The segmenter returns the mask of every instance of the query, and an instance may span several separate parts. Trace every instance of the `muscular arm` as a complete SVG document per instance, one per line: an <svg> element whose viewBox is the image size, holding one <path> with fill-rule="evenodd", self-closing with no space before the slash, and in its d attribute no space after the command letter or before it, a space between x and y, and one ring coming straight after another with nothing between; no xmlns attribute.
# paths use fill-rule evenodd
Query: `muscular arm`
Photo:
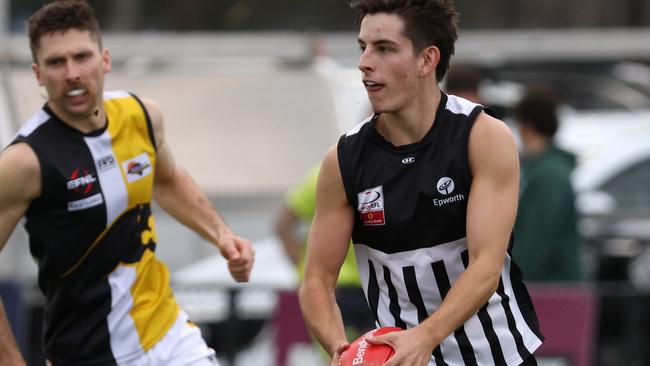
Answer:
<svg viewBox="0 0 650 366"><path fill-rule="evenodd" d="M338 164L336 147L332 147L328 152L322 164L317 185L316 212L309 235L305 273L305 278L299 293L302 312L308 326L316 338L330 354L335 356L336 352L343 346L347 344L340 312L335 299L335 286L339 271L347 252L353 224L353 213L347 201Z"/></svg>
<svg viewBox="0 0 650 366"><path fill-rule="evenodd" d="M40 169L38 161L32 149L25 144L21 143L8 147L0 156L0 205L0 251L1 251L18 222L26 211L31 201L40 195ZM1 300L0 303L0 365L25 365L11 332Z"/></svg>
<svg viewBox="0 0 650 366"><path fill-rule="evenodd" d="M418 326L407 331L387 335L381 340L393 345L399 352L386 366L405 365L426 365L433 349L441 343L446 337L463 324L485 304L497 288L515 216L518 195L519 177L518 157L514 140L505 124L485 114L481 114L471 132L469 144L469 158L473 179L469 196L467 216L467 237L469 257L469 264L466 270L453 285L439 308L426 320Z"/></svg>
<svg viewBox="0 0 650 366"><path fill-rule="evenodd" d="M162 112L155 102L148 100L142 100L151 118L157 147L157 160L154 184L154 197L160 206L174 218L200 235L206 240L216 245L220 252L228 261L228 267L234 279L239 282L248 281L254 258L254 252L249 241L234 234L224 221L218 212L210 203L206 196L188 174L176 165L164 138L164 129Z"/></svg>
<svg viewBox="0 0 650 366"><path fill-rule="evenodd" d="M469 257L468 268L452 287L442 305L432 316L427 325L442 339L460 326L480 308L487 301L497 288L510 236L515 219L519 182L519 164L514 140L505 124L482 113L470 134L469 156L473 179L469 197L467 216L467 237Z"/></svg>

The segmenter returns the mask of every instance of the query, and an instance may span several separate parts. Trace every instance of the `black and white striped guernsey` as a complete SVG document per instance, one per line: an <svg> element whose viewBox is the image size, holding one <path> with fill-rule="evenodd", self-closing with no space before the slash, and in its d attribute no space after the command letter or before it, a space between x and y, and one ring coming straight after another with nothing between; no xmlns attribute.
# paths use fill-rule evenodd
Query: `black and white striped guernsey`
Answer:
<svg viewBox="0 0 650 366"><path fill-rule="evenodd" d="M338 145L339 164L348 201L356 211L352 237L359 269L368 302L380 326L397 326L405 329L415 327L438 308L450 288L468 265L466 230L467 203L472 179L468 159L468 142L470 130L483 107L461 98L443 93L433 126L420 142L397 147L385 140L375 129L376 116L369 118L340 138ZM510 258L511 241L497 290L483 307L462 326L449 336L434 351L429 365L518 365L540 345L543 339L530 298L523 284L520 271Z"/></svg>

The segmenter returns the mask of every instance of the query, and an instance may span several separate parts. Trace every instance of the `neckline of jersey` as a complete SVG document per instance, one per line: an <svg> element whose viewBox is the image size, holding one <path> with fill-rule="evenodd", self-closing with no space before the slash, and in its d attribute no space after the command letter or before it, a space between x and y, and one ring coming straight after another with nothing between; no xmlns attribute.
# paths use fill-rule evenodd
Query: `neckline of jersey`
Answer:
<svg viewBox="0 0 650 366"><path fill-rule="evenodd" d="M428 144L434 137L440 123L439 116L441 116L443 111L446 107L448 97L445 93L441 91L441 95L439 103L433 123L431 127L423 137L421 140L413 143L399 146L394 145L383 137L378 131L376 127L377 120L380 114L375 114L370 121L370 134L377 143L382 147L387 150L398 153L413 152L420 149Z"/></svg>
<svg viewBox="0 0 650 366"><path fill-rule="evenodd" d="M57 124L61 126L65 129L79 136L84 137L96 137L102 135L108 128L109 120L107 115L106 118L106 122L104 126L98 129L85 133L78 129L63 121L46 103L43 107L43 109L52 119Z"/></svg>

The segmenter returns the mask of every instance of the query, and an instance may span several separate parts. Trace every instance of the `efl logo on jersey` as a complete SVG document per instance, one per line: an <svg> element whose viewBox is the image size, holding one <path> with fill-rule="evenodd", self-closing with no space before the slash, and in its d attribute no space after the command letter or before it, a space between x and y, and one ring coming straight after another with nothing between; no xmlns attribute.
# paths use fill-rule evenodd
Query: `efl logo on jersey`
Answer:
<svg viewBox="0 0 650 366"><path fill-rule="evenodd" d="M80 194L85 194L89 193L92 189L97 179L92 173L85 169L75 169L72 173L68 182L67 180L66 186L67 190L70 190Z"/></svg>
<svg viewBox="0 0 650 366"><path fill-rule="evenodd" d="M366 225L372 226L385 225L384 201L383 186L377 186L358 193L358 209L362 222Z"/></svg>
<svg viewBox="0 0 650 366"><path fill-rule="evenodd" d="M123 169L126 174L126 176L128 183L132 183L141 179L151 174L152 170L151 164L148 155L144 153L136 157L128 160L122 163Z"/></svg>

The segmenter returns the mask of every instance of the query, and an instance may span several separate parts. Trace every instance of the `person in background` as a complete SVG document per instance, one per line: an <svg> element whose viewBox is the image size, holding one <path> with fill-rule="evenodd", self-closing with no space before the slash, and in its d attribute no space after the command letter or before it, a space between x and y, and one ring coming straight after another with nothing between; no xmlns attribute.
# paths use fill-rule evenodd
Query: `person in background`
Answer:
<svg viewBox="0 0 650 366"><path fill-rule="evenodd" d="M179 306L172 292L167 266L155 257L157 238L151 204L152 198L169 214L213 244L227 260L230 274L238 282L248 282L254 259L254 251L249 241L234 234L194 181L176 163L164 137L163 114L156 102L122 91L104 91L104 76L112 70L109 50L102 47L101 33L92 8L85 1L64 0L48 3L34 13L28 21L28 32L33 60L32 68L36 81L47 91L47 101L22 127L14 140L0 156L0 250L23 215L30 240L30 249L38 265L38 285L45 296L44 347L49 366L84 365L136 365L199 366L218 365L215 352L206 345L199 330ZM17 366L26 364L14 341L0 302L0 364Z"/></svg>
<svg viewBox="0 0 650 366"><path fill-rule="evenodd" d="M311 224L314 216L316 204L316 187L320 165L318 164L309 170L300 183L293 187L287 194L284 202L278 212L275 222L275 233L280 239L287 254L295 266L301 279L304 275L305 253L307 242L306 232ZM374 327L374 319L366 301L360 281L353 248L349 246L337 282L336 299L340 309L347 336L352 340Z"/></svg>
<svg viewBox="0 0 650 366"><path fill-rule="evenodd" d="M444 84L446 93L464 98L474 103L480 104L484 104L480 95L479 88L483 76L480 69L478 67L468 64L459 63L451 65Z"/></svg>
<svg viewBox="0 0 650 366"><path fill-rule="evenodd" d="M526 281L549 281L556 282L577 281L582 279L582 271L579 253L581 244L581 239L577 230L577 215L575 205L575 196L571 182L571 175L575 165L575 157L570 153L559 148L553 140L559 126L557 109L559 103L557 95L550 88L539 86L527 88L519 103L515 107L513 112L519 132L523 149L521 159L521 182L519 206L514 232L517 245L513 248L513 256L521 268Z"/></svg>

